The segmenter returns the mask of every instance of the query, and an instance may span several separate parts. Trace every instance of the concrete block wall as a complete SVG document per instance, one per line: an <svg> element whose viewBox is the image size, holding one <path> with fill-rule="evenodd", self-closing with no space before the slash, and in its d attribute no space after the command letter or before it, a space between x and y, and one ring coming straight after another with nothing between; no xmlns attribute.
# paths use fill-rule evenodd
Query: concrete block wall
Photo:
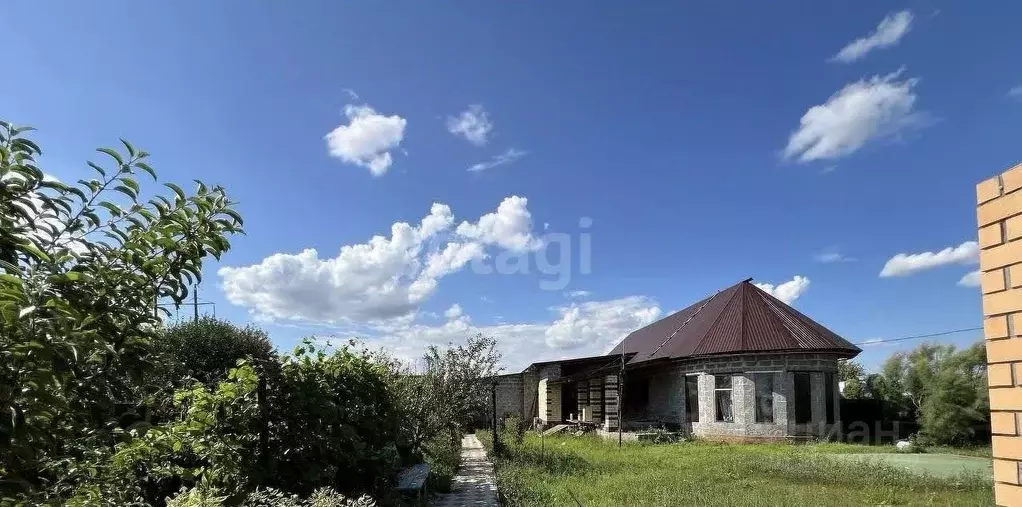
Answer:
<svg viewBox="0 0 1022 507"><path fill-rule="evenodd" d="M602 421L604 416L603 411L604 394L603 391L603 378L595 378L589 380L589 407L591 410L592 416L592 420L597 422Z"/></svg>
<svg viewBox="0 0 1022 507"><path fill-rule="evenodd" d="M509 415L513 415L520 418L524 417L523 392L523 380L521 375L503 375L496 378L497 383L496 390L497 414L501 420Z"/></svg>
<svg viewBox="0 0 1022 507"><path fill-rule="evenodd" d="M697 359L672 365L650 375L650 415L666 420L677 416L683 428L700 437L761 437L777 438L795 435L837 436L836 425L826 425L825 375L837 373L837 357L824 354L787 355L779 354L761 354ZM795 424L795 405L788 402L794 391L794 371L810 371L812 421L808 424ZM773 376L773 423L757 423L755 419L755 372L770 372ZM732 375L732 404L736 420L732 423L716 422L715 373ZM688 425L685 419L684 378L692 374L698 374L699 396L699 420ZM840 421L839 398L835 381L834 406L836 421ZM666 395L656 386L656 381L671 387L673 394ZM672 407L667 407L667 399L675 400Z"/></svg>
<svg viewBox="0 0 1022 507"><path fill-rule="evenodd" d="M988 359L988 381L990 402L995 500L998 505L1022 505L1022 432L1019 427L1022 414L1022 302L1022 163L999 175L979 183L976 188L978 234L984 332Z"/></svg>
<svg viewBox="0 0 1022 507"><path fill-rule="evenodd" d="M592 420L592 415L591 410L589 407L589 387L588 382L582 381L576 383L577 414L576 417L580 420L587 421L587 422Z"/></svg>
<svg viewBox="0 0 1022 507"><path fill-rule="evenodd" d="M649 388L648 405L647 409L651 417L667 424L681 424L685 422L685 406L684 387L685 376L674 368L667 368L653 372L649 377L648 382ZM624 381L628 382L627 375Z"/></svg>
<svg viewBox="0 0 1022 507"><path fill-rule="evenodd" d="M618 416L619 412L618 401L619 401L618 390L619 387L617 375L606 375L603 380L604 409L604 429L609 431L613 430L617 430L619 420Z"/></svg>

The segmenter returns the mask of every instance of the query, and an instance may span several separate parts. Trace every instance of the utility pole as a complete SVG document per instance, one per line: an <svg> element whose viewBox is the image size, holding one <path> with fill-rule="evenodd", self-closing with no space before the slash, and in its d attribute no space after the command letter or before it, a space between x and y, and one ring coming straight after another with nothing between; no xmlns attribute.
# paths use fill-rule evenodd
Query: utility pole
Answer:
<svg viewBox="0 0 1022 507"><path fill-rule="evenodd" d="M496 456L500 456L502 447L499 434L497 410L497 383L495 379L491 386L491 392L493 431L494 453Z"/></svg>
<svg viewBox="0 0 1022 507"><path fill-rule="evenodd" d="M620 448L622 445L623 409L623 391L624 385L625 359L624 348L622 345L620 368L618 377L617 404L618 420L617 424L618 428L618 442Z"/></svg>
<svg viewBox="0 0 1022 507"><path fill-rule="evenodd" d="M193 283L193 320L197 323L199 318L198 305L198 285Z"/></svg>

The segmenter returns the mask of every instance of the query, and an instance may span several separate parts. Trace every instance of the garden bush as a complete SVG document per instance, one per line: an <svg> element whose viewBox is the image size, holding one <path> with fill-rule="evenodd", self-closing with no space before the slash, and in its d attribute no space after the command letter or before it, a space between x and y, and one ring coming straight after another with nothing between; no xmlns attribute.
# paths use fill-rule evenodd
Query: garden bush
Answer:
<svg viewBox="0 0 1022 507"><path fill-rule="evenodd" d="M208 316L204 316L194 321L179 322L167 328L160 341L160 346L175 369L172 378L179 379L193 378L207 385L214 385L225 378L229 370L237 365L238 361L244 359L257 366L270 363L276 354L266 332L251 326L239 327L229 322Z"/></svg>

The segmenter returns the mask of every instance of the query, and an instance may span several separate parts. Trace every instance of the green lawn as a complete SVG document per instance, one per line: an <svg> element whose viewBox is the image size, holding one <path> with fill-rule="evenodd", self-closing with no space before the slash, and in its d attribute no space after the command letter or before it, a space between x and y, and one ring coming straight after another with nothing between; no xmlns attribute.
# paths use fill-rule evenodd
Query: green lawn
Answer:
<svg viewBox="0 0 1022 507"><path fill-rule="evenodd" d="M497 460L498 485L508 505L621 506L710 505L733 506L756 505L826 505L849 506L878 505L992 505L992 481L980 473L965 473L950 477L939 477L923 473L917 474L879 461L857 462L834 459L826 454L852 451L833 444L809 445L768 444L733 445L696 442L657 445L625 444L620 450L614 442L606 442L596 438L561 436L547 437L544 450L537 435L529 434L522 445L511 445L506 457ZM493 440L485 432L479 437L489 449Z"/></svg>

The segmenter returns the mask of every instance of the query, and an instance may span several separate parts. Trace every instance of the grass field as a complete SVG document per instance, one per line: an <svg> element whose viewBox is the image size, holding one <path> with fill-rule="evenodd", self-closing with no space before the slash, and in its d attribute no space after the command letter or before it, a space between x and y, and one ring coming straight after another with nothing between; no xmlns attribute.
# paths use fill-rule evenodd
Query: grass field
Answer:
<svg viewBox="0 0 1022 507"><path fill-rule="evenodd" d="M606 442L596 438L560 436L547 437L544 446L537 435L528 434L521 445L511 444L505 456L496 460L498 484L507 506L651 506L684 505L756 506L819 505L853 506L874 505L989 505L993 504L991 480L977 473L965 473L951 478L912 473L880 462L859 463L829 458L826 454L884 450L839 444L799 445L777 444L735 445L696 442L656 445L626 443L620 450L614 442ZM483 433L479 437L489 449L493 441L489 434Z"/></svg>

